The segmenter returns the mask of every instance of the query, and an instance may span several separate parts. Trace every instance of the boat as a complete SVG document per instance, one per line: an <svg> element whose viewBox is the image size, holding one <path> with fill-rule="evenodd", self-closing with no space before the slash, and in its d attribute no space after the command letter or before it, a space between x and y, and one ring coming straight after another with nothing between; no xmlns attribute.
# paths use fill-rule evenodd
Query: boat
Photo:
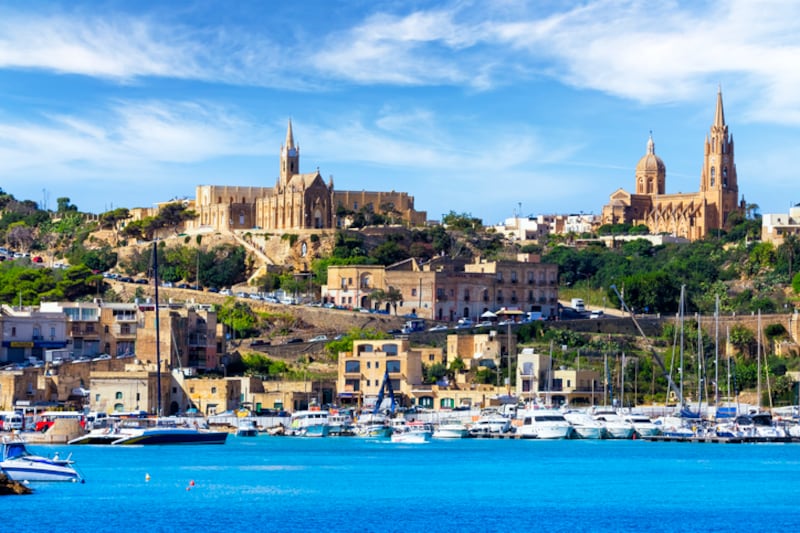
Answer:
<svg viewBox="0 0 800 533"><path fill-rule="evenodd" d="M573 430L573 436L582 439L599 439L603 437L604 431L602 424L597 421L585 411L575 410L570 410L562 414L564 417L572 426Z"/></svg>
<svg viewBox="0 0 800 533"><path fill-rule="evenodd" d="M330 426L328 422L329 413L325 410L317 409L297 411L292 415L290 427L290 434L295 436L314 437L327 437L330 432Z"/></svg>
<svg viewBox="0 0 800 533"><path fill-rule="evenodd" d="M476 435L489 434L499 434L508 432L511 428L511 420L504 416L494 409L484 409L481 413L480 417L470 426L470 434Z"/></svg>
<svg viewBox="0 0 800 533"><path fill-rule="evenodd" d="M569 438L572 432L573 428L561 412L551 409L538 409L536 410L527 410L520 413L522 421L522 425L517 428L516 433L522 438L551 439L564 439Z"/></svg>
<svg viewBox="0 0 800 533"><path fill-rule="evenodd" d="M460 420L456 418L445 418L437 425L433 432L432 437L438 439L452 439L465 438L469 436L469 430L465 424Z"/></svg>
<svg viewBox="0 0 800 533"><path fill-rule="evenodd" d="M646 415L634 413L631 413L623 417L623 420L633 425L635 434L639 437L649 437L658 435L660 432L660 428L648 417Z"/></svg>
<svg viewBox="0 0 800 533"><path fill-rule="evenodd" d="M229 433L222 431L213 431L195 424L189 424L174 418L164 417L148 417L146 418L130 418L114 420L106 427L96 428L84 435L71 440L67 444L126 445L183 444L224 444Z"/></svg>
<svg viewBox="0 0 800 533"><path fill-rule="evenodd" d="M392 429L389 423L389 419L383 413L363 413L359 417L354 429L355 436L374 438L389 438L392 433Z"/></svg>
<svg viewBox="0 0 800 533"><path fill-rule="evenodd" d="M388 415L395 414L396 403L387 366L384 374L378 396L372 410L368 412L363 412L358 418L354 431L357 436L372 438L389 438L393 431L390 420ZM388 408L382 412L385 396L388 391L389 403Z"/></svg>
<svg viewBox="0 0 800 533"><path fill-rule="evenodd" d="M628 439L632 438L634 431L634 427L632 423L625 420L614 411L596 411L594 415L595 420L601 423L605 431L605 438L614 439Z"/></svg>
<svg viewBox="0 0 800 533"><path fill-rule="evenodd" d="M333 409L329 411L328 421L329 429L329 434L332 436L353 436L355 431L353 420L349 410Z"/></svg>
<svg viewBox="0 0 800 533"><path fill-rule="evenodd" d="M259 433L257 425L255 419L249 417L239 420L237 427L236 434L237 437L257 437Z"/></svg>
<svg viewBox="0 0 800 533"><path fill-rule="evenodd" d="M394 424L390 442L397 443L418 444L430 442L433 434L433 428L431 424L419 421L412 421L399 424Z"/></svg>
<svg viewBox="0 0 800 533"><path fill-rule="evenodd" d="M28 451L24 439L12 436L4 436L0 444L0 471L13 481L23 482L28 481L32 482L45 481L71 481L76 482L82 480L81 476L73 466L74 462L71 458L61 459L57 456L50 458L33 454Z"/></svg>

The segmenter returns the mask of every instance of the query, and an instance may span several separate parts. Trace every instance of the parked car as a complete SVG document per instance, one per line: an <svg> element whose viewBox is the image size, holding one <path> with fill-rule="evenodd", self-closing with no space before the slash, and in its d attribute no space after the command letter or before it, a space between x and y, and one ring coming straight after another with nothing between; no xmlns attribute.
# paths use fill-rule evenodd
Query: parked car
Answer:
<svg viewBox="0 0 800 533"><path fill-rule="evenodd" d="M32 262L37 263L43 263L43 258L40 256L35 256L32 258Z"/></svg>
<svg viewBox="0 0 800 533"><path fill-rule="evenodd" d="M112 359L112 356L108 354L102 354L92 359L92 361L99 361L108 360Z"/></svg>
<svg viewBox="0 0 800 533"><path fill-rule="evenodd" d="M449 328L445 325L443 325L439 324L441 325L436 325L429 328L428 331L430 332L443 331L447 331Z"/></svg>
<svg viewBox="0 0 800 533"><path fill-rule="evenodd" d="M302 343L304 342L302 338L291 338L286 341L285 344L289 344Z"/></svg>
<svg viewBox="0 0 800 533"><path fill-rule="evenodd" d="M318 335L314 337L310 338L308 342L321 342L328 341L328 337L327 336L323 334L324 335Z"/></svg>

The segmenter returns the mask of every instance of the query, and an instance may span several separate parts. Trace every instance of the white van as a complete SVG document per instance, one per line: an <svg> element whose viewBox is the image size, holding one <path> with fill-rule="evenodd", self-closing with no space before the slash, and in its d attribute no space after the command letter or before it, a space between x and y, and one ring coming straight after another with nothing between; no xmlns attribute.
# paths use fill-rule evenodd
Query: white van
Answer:
<svg viewBox="0 0 800 533"><path fill-rule="evenodd" d="M12 431L14 430L21 431L23 427L23 417L19 412L7 411L5 412L0 412L0 430L5 431Z"/></svg>

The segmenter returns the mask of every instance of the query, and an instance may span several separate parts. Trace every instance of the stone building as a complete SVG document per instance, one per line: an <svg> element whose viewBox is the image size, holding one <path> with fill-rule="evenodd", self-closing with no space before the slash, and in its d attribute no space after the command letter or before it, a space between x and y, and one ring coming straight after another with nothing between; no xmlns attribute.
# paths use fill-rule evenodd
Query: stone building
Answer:
<svg viewBox="0 0 800 533"><path fill-rule="evenodd" d="M335 191L332 176L326 183L318 170L308 173L300 173L300 146L295 143L291 122L289 120L285 142L280 149L279 173L274 187L250 187L219 185L199 185L193 207L198 217L186 224L189 229L211 228L217 231L227 231L251 229L278 230L331 229L347 225L347 211L356 212L364 208L372 209L374 213L385 213L410 225L424 224L427 213L414 210L414 197L402 192Z"/></svg>
<svg viewBox="0 0 800 533"><path fill-rule="evenodd" d="M737 203L739 194L736 168L734 158L734 142L725 120L721 90L717 94L715 117L704 145L704 155L699 192L666 194L666 165L655 153L655 145L651 136L647 144L647 151L636 166L634 193L619 189L611 194L609 203L602 209L602 224L618 224L647 225L652 234L666 233L692 240L703 239L715 230L724 229L731 213L743 211L744 201Z"/></svg>
<svg viewBox="0 0 800 533"><path fill-rule="evenodd" d="M408 339L383 339L379 340L356 340L353 344L353 351L339 353L337 390L340 401L344 404L373 407L384 384L384 377L388 370L389 380L398 405L425 405L426 401L421 402L414 389L423 384L423 364L428 365L444 362L442 349L428 347L412 348Z"/></svg>
<svg viewBox="0 0 800 533"><path fill-rule="evenodd" d="M496 311L505 307L540 313L545 317L556 316L558 307L557 265L540 263L538 256L531 254L519 254L516 261L486 261L479 258L472 264L465 264L438 257L424 265L411 258L389 266L371 265L331 266L328 270L328 282L322 289L323 300L339 306L354 308L377 309L401 315L411 314L421 318L452 322L462 317L477 319L485 311ZM393 289L399 292L401 299L395 303L374 300L373 295L378 288L386 293Z"/></svg>

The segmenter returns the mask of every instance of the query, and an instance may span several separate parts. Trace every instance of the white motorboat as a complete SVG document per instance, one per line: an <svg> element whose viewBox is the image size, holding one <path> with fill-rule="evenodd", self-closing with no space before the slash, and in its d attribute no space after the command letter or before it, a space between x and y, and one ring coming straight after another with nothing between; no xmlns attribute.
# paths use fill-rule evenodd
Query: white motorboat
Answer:
<svg viewBox="0 0 800 533"><path fill-rule="evenodd" d="M20 482L27 481L78 481L82 478L73 466L74 462L69 457L61 460L57 457L50 458L33 454L28 451L24 440L12 437L3 437L0 452L0 471L6 474L9 479Z"/></svg>
<svg viewBox="0 0 800 533"><path fill-rule="evenodd" d="M572 410L564 413L563 416L573 426L573 435L582 439L599 439L603 437L604 433L604 429L602 424L594 419L591 415L583 411Z"/></svg>
<svg viewBox="0 0 800 533"><path fill-rule="evenodd" d="M391 437L391 442L397 443L418 444L430 442L433 433L433 429L431 424L418 421L414 421L401 424L397 424L393 425L393 431Z"/></svg>
<svg viewBox="0 0 800 533"><path fill-rule="evenodd" d="M648 417L646 415L632 413L624 417L624 421L631 423L634 428L635 434L641 437L649 437L658 435L660 432L660 428Z"/></svg>
<svg viewBox="0 0 800 533"><path fill-rule="evenodd" d="M484 410L479 418L470 426L470 434L496 434L505 433L509 431L511 427L511 420L495 410Z"/></svg>
<svg viewBox="0 0 800 533"><path fill-rule="evenodd" d="M522 425L517 428L516 432L522 438L551 439L564 439L569 438L572 432L572 426L559 411L548 409L539 409L535 410L527 410L517 414L522 420Z"/></svg>
<svg viewBox="0 0 800 533"><path fill-rule="evenodd" d="M632 438L634 431L634 427L632 423L626 421L619 415L615 412L609 411L600 411L595 413L594 418L604 426L605 432L605 437L611 439L628 439Z"/></svg>
<svg viewBox="0 0 800 533"><path fill-rule="evenodd" d="M445 418L437 425L433 432L433 438L441 439L464 438L469 437L469 430L465 424L460 420L456 418Z"/></svg>
<svg viewBox="0 0 800 533"><path fill-rule="evenodd" d="M259 432L255 419L251 418L244 418L239 421L237 426L236 435L238 437L257 437Z"/></svg>

